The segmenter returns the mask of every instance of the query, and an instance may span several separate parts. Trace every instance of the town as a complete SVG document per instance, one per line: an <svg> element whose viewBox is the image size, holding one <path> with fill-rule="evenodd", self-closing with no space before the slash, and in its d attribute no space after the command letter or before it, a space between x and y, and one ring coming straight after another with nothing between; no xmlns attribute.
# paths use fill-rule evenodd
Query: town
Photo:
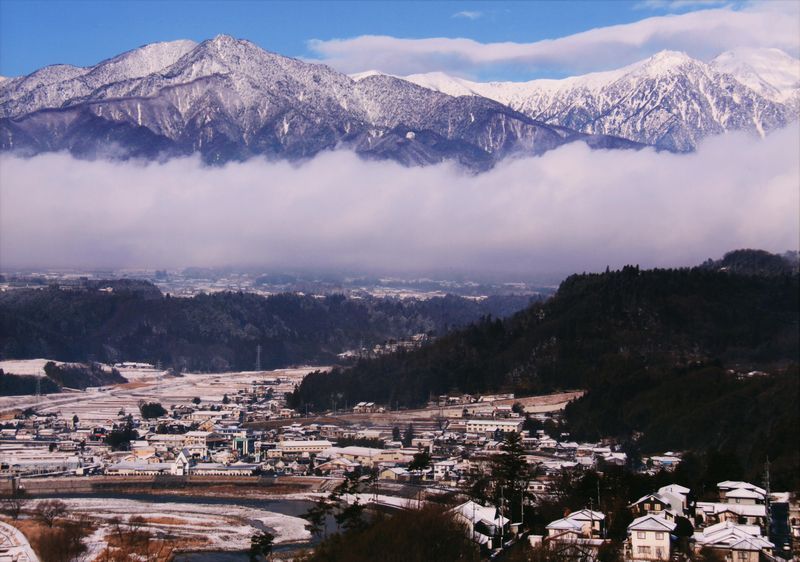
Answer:
<svg viewBox="0 0 800 562"><path fill-rule="evenodd" d="M434 396L425 408L410 410L365 401L350 405L334 395L327 411L314 413L288 408L286 397L312 368L226 373L176 375L147 364L123 363L114 366L128 382L72 392L1 397L0 467L3 514L0 560L49 560L46 545L48 508L65 521L83 520L87 530L73 542L86 559L109 560L126 552L115 534L123 524L127 533L146 533L148 560L180 559L181 552L245 551L266 528L276 555L291 558L329 533L355 526L351 520L438 504L459 523L482 557L512 560L519 550L542 552L545 560L790 560L800 547L800 504L794 493L770 490L767 467L765 483L719 480L714 489L693 490L672 480L680 471L684 453L668 451L635 459L611 438L595 443L576 442L558 429L561 411L583 392L579 390L526 398L511 394ZM626 472L660 485L641 496L624 498L622 510L608 496L608 475ZM41 376L44 360L3 362L5 370ZM592 478L596 484L570 508L564 498ZM512 469L511 481L498 479ZM503 466L517 458L518 467Z"/></svg>

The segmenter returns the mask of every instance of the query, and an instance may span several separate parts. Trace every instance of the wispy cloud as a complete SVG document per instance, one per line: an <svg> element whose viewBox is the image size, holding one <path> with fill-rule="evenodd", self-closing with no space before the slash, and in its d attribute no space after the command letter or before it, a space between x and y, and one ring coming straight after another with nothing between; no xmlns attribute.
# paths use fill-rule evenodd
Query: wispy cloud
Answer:
<svg viewBox="0 0 800 562"><path fill-rule="evenodd" d="M482 175L469 175L450 165L408 169L390 162L366 162L347 152L327 152L300 166L258 159L210 169L194 158L147 164L79 161L60 153L27 158L0 157L0 266L96 266L175 267L190 265L268 265L288 267L342 267L369 270L558 273L599 269L633 263L649 266L694 264L737 247L759 247L774 251L796 248L799 235L800 129L791 126L762 140L746 134L723 135L706 141L695 154L681 155L651 151L593 151L578 142L536 157L509 161Z"/></svg>
<svg viewBox="0 0 800 562"><path fill-rule="evenodd" d="M476 20L482 18L484 14L480 11L460 11L455 13L450 17L454 18L458 18L472 20Z"/></svg>
<svg viewBox="0 0 800 562"><path fill-rule="evenodd" d="M633 23L597 28L560 38L527 43L506 42L484 43L464 38L432 38L410 39L387 36L359 36L352 39L311 40L308 47L324 62L346 73L375 69L391 74L402 75L439 70L470 76L506 64L533 72L545 70L580 72L615 68L634 62L663 49L681 50L697 58L706 60L726 50L743 47L777 47L795 56L800 55L800 5L792 1L750 5L740 10L728 7L649 17Z"/></svg>
<svg viewBox="0 0 800 562"><path fill-rule="evenodd" d="M633 5L634 9L649 10L655 10L678 11L690 9L709 8L736 4L740 4L743 2L732 2L729 0L642 0Z"/></svg>

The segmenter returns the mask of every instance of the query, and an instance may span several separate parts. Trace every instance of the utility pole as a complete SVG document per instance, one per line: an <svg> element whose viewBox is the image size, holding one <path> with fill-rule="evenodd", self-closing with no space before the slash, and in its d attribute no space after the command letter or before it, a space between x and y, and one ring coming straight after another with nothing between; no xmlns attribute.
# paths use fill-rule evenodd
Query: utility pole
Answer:
<svg viewBox="0 0 800 562"><path fill-rule="evenodd" d="M596 482L597 488L597 495L598 509L602 510L601 505L600 485L600 479L598 478Z"/></svg>
<svg viewBox="0 0 800 562"><path fill-rule="evenodd" d="M475 501L471 499L472 505L472 516L471 520L472 536L472 540L474 543L475 539Z"/></svg>
<svg viewBox="0 0 800 562"><path fill-rule="evenodd" d="M504 489L501 485L501 496L499 514L500 515L499 519L500 527L500 548L502 549L504 545L503 520L502 522L503 516L504 494Z"/></svg>
<svg viewBox="0 0 800 562"><path fill-rule="evenodd" d="M772 520L771 513L770 490L770 464L768 456L765 462L764 472L764 485L766 493L765 497L766 521L767 528L766 530L768 538L772 538Z"/></svg>

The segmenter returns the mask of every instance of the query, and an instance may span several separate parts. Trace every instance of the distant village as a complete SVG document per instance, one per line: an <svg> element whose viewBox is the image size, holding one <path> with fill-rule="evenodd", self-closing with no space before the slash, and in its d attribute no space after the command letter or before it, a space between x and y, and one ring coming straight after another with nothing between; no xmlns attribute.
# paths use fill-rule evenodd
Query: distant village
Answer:
<svg viewBox="0 0 800 562"><path fill-rule="evenodd" d="M0 432L0 473L4 495L57 482L149 478L264 479L313 478L318 491L329 490L343 481L363 482L359 493L350 494L349 500L405 510L444 493L462 493L466 484L492 471L492 459L503 452L504 436L518 434L531 477L525 485L531 503L551 497L559 475L630 465L626 453L612 440L595 443L576 442L541 428L559 417L562 403L575 395L559 396L544 406L510 394L483 396L443 396L432 399L426 409L414 412L392 411L391 406L362 402L328 412L324 418L311 418L286 406L287 380L254 374L250 382L213 400L198 398L174 405L141 399L138 410L120 409L113 418L101 423L30 408L4 420ZM725 560L748 561L790 559L800 543L800 505L793 493L775 492L748 482L719 481L716 501L695 501L693 491L676 484L664 486L641 498L630 498L631 521L624 549L624 560L674 560L679 534L690 552L716 552ZM558 554L557 560L595 560L606 542L606 514L591 505L548 523L544 534L523 534L519 518L502 506L470 499L451 509L488 557L519 541ZM651 474L674 471L681 462L681 453L668 452L643 458L639 471ZM772 538L778 513L790 542L777 545ZM683 520L692 525L688 535L675 532Z"/></svg>

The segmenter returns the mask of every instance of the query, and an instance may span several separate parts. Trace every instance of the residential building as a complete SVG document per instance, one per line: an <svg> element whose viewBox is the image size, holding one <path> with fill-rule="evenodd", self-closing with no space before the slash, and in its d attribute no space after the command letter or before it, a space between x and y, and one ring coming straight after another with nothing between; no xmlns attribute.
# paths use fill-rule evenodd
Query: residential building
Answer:
<svg viewBox="0 0 800 562"><path fill-rule="evenodd" d="M671 554L672 533L677 526L675 522L669 520L662 514L649 514L635 519L628 527L628 538L626 542L626 560L630 560L635 562L642 561L670 560Z"/></svg>
<svg viewBox="0 0 800 562"><path fill-rule="evenodd" d="M725 521L706 528L694 535L695 547L698 552L704 548L710 549L717 552L728 560L734 562L759 562L763 554L770 556L774 547L772 543L761 535L761 530L758 526L748 525L739 525L729 521Z"/></svg>
<svg viewBox="0 0 800 562"><path fill-rule="evenodd" d="M489 550L500 546L502 536L508 536L510 530L509 525L509 520L501 515L495 506L484 506L470 500L450 510L454 515L456 520L464 524L468 534L472 540Z"/></svg>

